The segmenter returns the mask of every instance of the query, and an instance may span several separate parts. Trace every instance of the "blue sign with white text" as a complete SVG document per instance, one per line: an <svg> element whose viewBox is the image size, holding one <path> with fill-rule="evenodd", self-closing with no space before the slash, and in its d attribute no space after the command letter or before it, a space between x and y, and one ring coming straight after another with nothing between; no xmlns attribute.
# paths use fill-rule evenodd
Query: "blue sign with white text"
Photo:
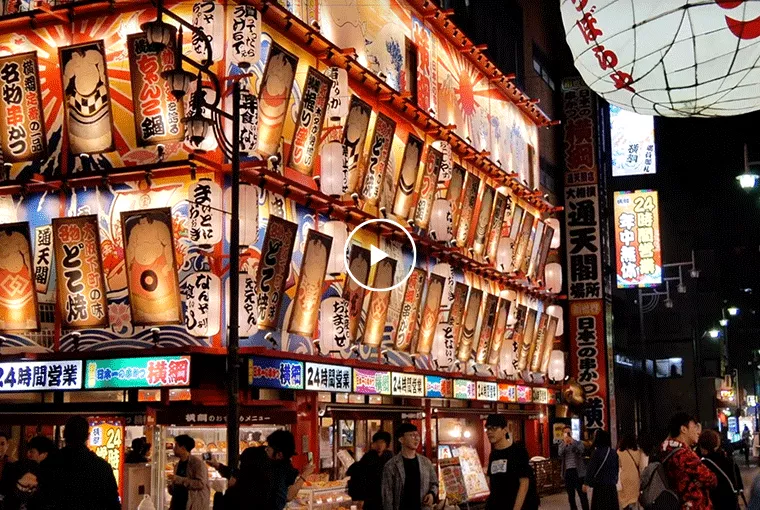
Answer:
<svg viewBox="0 0 760 510"><path fill-rule="evenodd" d="M303 363L299 361L277 359L261 357L254 357L249 360L249 384L255 387L279 389L304 389L304 376Z"/></svg>

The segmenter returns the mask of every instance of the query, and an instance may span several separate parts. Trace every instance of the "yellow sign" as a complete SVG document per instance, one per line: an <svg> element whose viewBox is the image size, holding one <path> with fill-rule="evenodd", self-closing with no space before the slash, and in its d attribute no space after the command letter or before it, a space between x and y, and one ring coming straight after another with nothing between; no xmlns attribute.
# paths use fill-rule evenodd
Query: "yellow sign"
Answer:
<svg viewBox="0 0 760 510"><path fill-rule="evenodd" d="M90 430L88 445L89 449L94 452L97 456L105 460L111 467L118 486L120 495L122 494L123 488L124 426L124 421L120 418L93 418L89 420Z"/></svg>

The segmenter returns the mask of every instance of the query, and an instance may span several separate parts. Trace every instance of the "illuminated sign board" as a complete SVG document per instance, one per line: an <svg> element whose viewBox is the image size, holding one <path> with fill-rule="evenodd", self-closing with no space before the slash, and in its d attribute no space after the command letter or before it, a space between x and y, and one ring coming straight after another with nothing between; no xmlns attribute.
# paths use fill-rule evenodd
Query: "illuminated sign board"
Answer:
<svg viewBox="0 0 760 510"><path fill-rule="evenodd" d="M345 367L337 365L320 364L316 363L306 362L305 367L306 372L305 389L308 390L334 392L351 392L352 388L352 371L350 367Z"/></svg>
<svg viewBox="0 0 760 510"><path fill-rule="evenodd" d="M45 391L68 390L79 390L82 386L82 360L73 361L57 361L53 362L31 361L8 362L0 363L0 392Z"/></svg>
<svg viewBox="0 0 760 510"><path fill-rule="evenodd" d="M614 209L615 251L618 288L630 288L655 286L662 283L662 261L660 235L658 195L657 191L642 190L642 191L614 192Z"/></svg>
<svg viewBox="0 0 760 510"><path fill-rule="evenodd" d="M378 371L366 369L353 369L353 392L367 395L391 395L391 373L386 371Z"/></svg>
<svg viewBox="0 0 760 510"><path fill-rule="evenodd" d="M612 169L613 177L619 177L646 174L656 174L654 118L652 116L642 115L622 109L614 105L610 105L610 113Z"/></svg>
<svg viewBox="0 0 760 510"><path fill-rule="evenodd" d="M86 364L85 388L90 389L170 387L188 386L190 382L190 371L191 361L189 356L128 358L98 360L88 360Z"/></svg>
<svg viewBox="0 0 760 510"><path fill-rule="evenodd" d="M282 389L304 389L304 367L302 362L298 361L276 359L260 357L254 357L249 360L249 384L255 387Z"/></svg>

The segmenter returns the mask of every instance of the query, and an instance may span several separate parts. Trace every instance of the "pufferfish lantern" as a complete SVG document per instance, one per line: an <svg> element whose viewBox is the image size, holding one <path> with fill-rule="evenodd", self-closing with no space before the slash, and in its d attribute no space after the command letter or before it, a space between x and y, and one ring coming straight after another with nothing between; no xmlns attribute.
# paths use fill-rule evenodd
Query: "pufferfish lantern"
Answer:
<svg viewBox="0 0 760 510"><path fill-rule="evenodd" d="M580 407L585 401L585 392L582 386L576 380L570 380L563 388L562 392L564 401L571 407Z"/></svg>
<svg viewBox="0 0 760 510"><path fill-rule="evenodd" d="M736 115L760 109L760 44L760 2L747 0L721 0L697 2L690 0L630 1L606 0L559 0L568 45L574 57L574 63L586 84L610 103L641 114L675 117L707 117Z"/></svg>

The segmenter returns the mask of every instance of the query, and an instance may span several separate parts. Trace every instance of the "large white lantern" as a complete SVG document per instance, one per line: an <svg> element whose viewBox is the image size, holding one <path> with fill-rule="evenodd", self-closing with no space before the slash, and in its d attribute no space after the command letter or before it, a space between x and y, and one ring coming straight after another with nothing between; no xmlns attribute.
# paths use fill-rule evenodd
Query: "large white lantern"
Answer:
<svg viewBox="0 0 760 510"><path fill-rule="evenodd" d="M514 378L518 373L516 361L517 355L519 351L519 345L513 340L509 340L504 342L501 349L500 358L500 368L508 378Z"/></svg>
<svg viewBox="0 0 760 510"><path fill-rule="evenodd" d="M546 313L550 316L556 317L558 319L557 323L557 327L555 333L556 336L561 336L564 332L563 310L560 306L556 305L551 305L546 309ZM548 339L545 341L553 341L553 339Z"/></svg>
<svg viewBox="0 0 760 510"><path fill-rule="evenodd" d="M322 301L320 308L320 352L325 355L331 352L338 352L347 349L351 344L351 340L349 322L349 308L348 301L340 297L331 297Z"/></svg>
<svg viewBox="0 0 760 510"><path fill-rule="evenodd" d="M327 274L334 275L345 273L345 261L344 252L348 234L348 229L346 224L340 221L328 221L323 224L321 228L321 232L333 238L327 266Z"/></svg>
<svg viewBox="0 0 760 510"><path fill-rule="evenodd" d="M241 182L239 189L239 240L240 246L249 246L257 243L259 229L258 206L259 195L257 187L248 183ZM231 188L227 188L224 193L224 201L226 224L226 240L230 241L231 223Z"/></svg>
<svg viewBox="0 0 760 510"><path fill-rule="evenodd" d="M548 291L552 293L559 293L562 288L562 269L560 263L550 263L546 265L545 272L545 286Z"/></svg>
<svg viewBox="0 0 760 510"><path fill-rule="evenodd" d="M560 381L564 380L565 374L565 359L564 352L560 350L551 350L548 374L549 379L556 381Z"/></svg>
<svg viewBox="0 0 760 510"><path fill-rule="evenodd" d="M346 177L346 173L344 167L344 160L343 145L337 141L333 141L322 145L320 149L320 191L326 195L341 196L344 192L344 185Z"/></svg>
<svg viewBox="0 0 760 510"><path fill-rule="evenodd" d="M513 239L506 237L499 241L497 249L497 259L496 261L498 269L503 272L507 271L511 268L513 256Z"/></svg>
<svg viewBox="0 0 760 510"><path fill-rule="evenodd" d="M449 242L453 236L452 213L452 204L448 199L438 198L433 203L429 229L431 234L435 233L435 239L444 242Z"/></svg>
<svg viewBox="0 0 760 510"><path fill-rule="evenodd" d="M550 245L550 249L558 249L561 244L561 234L559 220L555 218L549 218L545 220L547 226L553 228L553 236Z"/></svg>
<svg viewBox="0 0 760 510"><path fill-rule="evenodd" d="M432 352L432 358L436 369L440 369L447 368L454 365L456 361L456 357L455 340L453 334L453 325L449 323L439 323L436 328Z"/></svg>
<svg viewBox="0 0 760 510"><path fill-rule="evenodd" d="M567 41L574 57L574 63L586 84L609 102L628 110L643 114L676 117L705 117L735 115L760 109L760 44L760 4L746 0L694 1L690 0L631 1L605 0L561 0L561 10Z"/></svg>

